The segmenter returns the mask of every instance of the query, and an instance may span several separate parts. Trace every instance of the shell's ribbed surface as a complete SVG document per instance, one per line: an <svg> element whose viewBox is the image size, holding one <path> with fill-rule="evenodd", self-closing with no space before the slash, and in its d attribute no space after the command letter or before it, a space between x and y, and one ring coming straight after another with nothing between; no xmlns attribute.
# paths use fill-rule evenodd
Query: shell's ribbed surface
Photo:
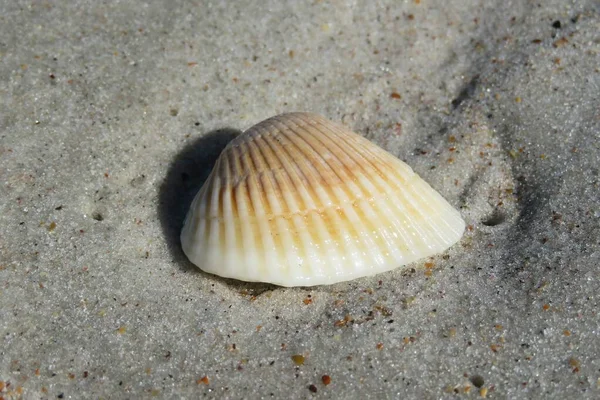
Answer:
<svg viewBox="0 0 600 400"><path fill-rule="evenodd" d="M344 127L313 114L292 113L273 117L256 125L232 141L221 154L210 176L192 203L181 237L183 249L191 261L205 271L218 275L242 280L268 282L284 286L307 286L339 282L386 271L445 250L461 238L465 225L458 212L404 163L392 155Z"/></svg>

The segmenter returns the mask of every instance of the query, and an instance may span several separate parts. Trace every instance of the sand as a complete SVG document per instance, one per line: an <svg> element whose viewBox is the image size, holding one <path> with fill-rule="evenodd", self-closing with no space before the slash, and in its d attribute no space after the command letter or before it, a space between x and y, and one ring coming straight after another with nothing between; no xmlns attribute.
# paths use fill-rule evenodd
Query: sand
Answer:
<svg viewBox="0 0 600 400"><path fill-rule="evenodd" d="M249 398L407 398L590 399L600 397L600 319L598 315L600 247L600 4L596 1L408 1L218 2L102 2L81 0L70 2L2 2L0 13L0 396L6 398ZM228 140L264 118L286 111L311 111L341 122L404 160L460 211L468 226L462 241L443 254L391 272L331 286L288 288L226 280L202 272L186 259L179 246L179 230L191 200Z"/></svg>

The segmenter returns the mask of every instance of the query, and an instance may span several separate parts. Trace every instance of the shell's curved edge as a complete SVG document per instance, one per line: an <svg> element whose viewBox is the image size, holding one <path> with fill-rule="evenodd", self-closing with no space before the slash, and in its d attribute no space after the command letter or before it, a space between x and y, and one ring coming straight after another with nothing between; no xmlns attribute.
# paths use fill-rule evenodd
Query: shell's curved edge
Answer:
<svg viewBox="0 0 600 400"><path fill-rule="evenodd" d="M267 282L283 286L309 286L335 283L384 272L446 250L461 238L466 225L456 210L402 161L341 125L333 123L318 115L302 113L289 113L270 118L254 126L235 139L224 149L208 179L193 201L181 234L182 248L191 261L205 271L219 276L254 282Z"/></svg>

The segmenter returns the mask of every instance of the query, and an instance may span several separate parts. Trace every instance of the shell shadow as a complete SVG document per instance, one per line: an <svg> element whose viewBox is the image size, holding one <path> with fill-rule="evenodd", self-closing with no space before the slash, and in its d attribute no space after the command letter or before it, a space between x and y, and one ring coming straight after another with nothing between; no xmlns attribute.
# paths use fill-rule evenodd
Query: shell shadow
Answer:
<svg viewBox="0 0 600 400"><path fill-rule="evenodd" d="M242 132L231 128L225 128L212 131L195 140L180 151L171 163L166 176L159 189L158 215L162 229L168 248L173 259L185 271L194 271L198 270L187 258L183 252L180 242L180 235L185 217L194 197L208 177L219 155L229 142Z"/></svg>
<svg viewBox="0 0 600 400"><path fill-rule="evenodd" d="M234 288L248 293L252 295L258 295L278 287L270 284L243 282L225 278L203 272L188 260L181 247L180 235L186 215L195 196L208 177L221 152L229 142L239 135L241 131L230 128L224 128L209 132L186 146L175 156L159 189L158 214L163 234L173 261L185 272L199 274L207 278L218 280Z"/></svg>

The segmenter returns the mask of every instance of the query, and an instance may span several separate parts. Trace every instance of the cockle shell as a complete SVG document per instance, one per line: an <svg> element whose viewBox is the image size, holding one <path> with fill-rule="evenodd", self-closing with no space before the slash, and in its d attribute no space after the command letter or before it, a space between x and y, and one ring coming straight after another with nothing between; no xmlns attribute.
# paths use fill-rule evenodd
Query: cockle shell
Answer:
<svg viewBox="0 0 600 400"><path fill-rule="evenodd" d="M346 128L317 115L305 113L290 113L273 117L254 126L230 142L220 155L211 174L195 198L188 213L181 236L183 250L189 259L204 271L224 277L248 281L267 282L283 286L308 286L335 283L384 272L445 250L461 238L465 225L458 212L407 165L389 153Z"/></svg>

